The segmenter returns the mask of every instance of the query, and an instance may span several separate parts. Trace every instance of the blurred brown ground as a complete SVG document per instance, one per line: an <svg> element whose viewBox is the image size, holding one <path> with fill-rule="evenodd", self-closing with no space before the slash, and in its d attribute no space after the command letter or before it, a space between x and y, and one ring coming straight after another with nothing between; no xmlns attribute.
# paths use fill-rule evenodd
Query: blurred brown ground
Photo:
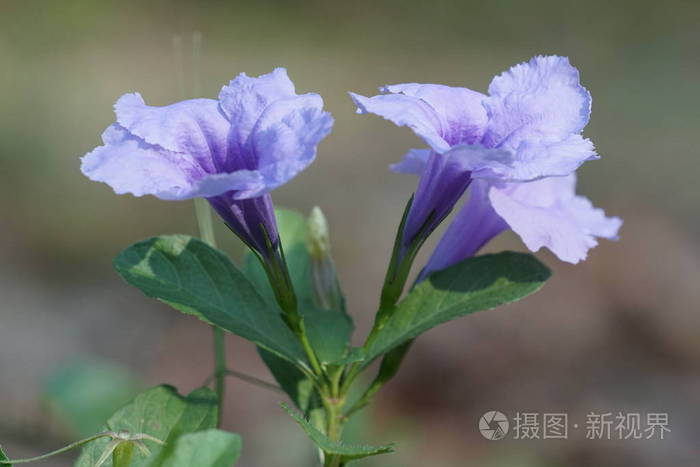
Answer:
<svg viewBox="0 0 700 467"><path fill-rule="evenodd" d="M635 466L699 466L700 410L700 288L698 153L700 58L698 54L700 3L693 1L543 2L491 1L220 2L172 1L1 1L0 9L0 440L14 458L42 453L71 439L40 403L42 383L55 367L89 354L120 363L149 384L169 382L186 391L198 386L211 372L211 342L209 329L150 300L125 285L111 270L111 257L133 241L158 233L195 233L192 205L114 195L107 186L93 183L80 176L78 157L99 144L99 134L113 119L111 105L121 93L139 90L149 104L165 104L178 98L171 37L201 31L205 37L201 68L205 96L215 96L220 86L243 70L253 76L285 65L300 91L319 91L336 120L334 132L321 146L317 162L293 182L274 193L276 203L306 211L320 203L330 220L337 264L361 337L369 326L397 222L416 180L388 172L387 165L420 142L408 132L378 118L356 116L345 91L372 93L380 84L415 81L467 86L484 92L492 76L535 54L569 55L595 100L587 133L603 158L580 169L580 191L611 213L625 219L619 243L603 242L582 265L561 264L548 252L539 255L556 273L543 291L521 303L444 325L419 339L399 376L352 431L359 441L398 442L398 452L357 466ZM564 441L486 441L477 431L478 416L493 408L505 412L566 412L583 426L587 412L668 412L672 432L662 441L595 441L580 430ZM276 407L279 397L232 379L229 383L225 428L244 435L243 467L309 466L311 449L296 426ZM267 377L251 345L230 336L229 359L234 368ZM513 236L507 235L490 245L488 250L525 249ZM241 249L224 229L217 230L222 247L239 258ZM42 465L69 466L71 455Z"/></svg>

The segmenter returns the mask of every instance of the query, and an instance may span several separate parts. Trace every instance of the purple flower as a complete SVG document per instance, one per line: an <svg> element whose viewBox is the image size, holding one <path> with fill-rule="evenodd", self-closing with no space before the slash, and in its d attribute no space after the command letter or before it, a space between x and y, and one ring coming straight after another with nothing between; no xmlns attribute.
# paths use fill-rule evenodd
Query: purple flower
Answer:
<svg viewBox="0 0 700 467"><path fill-rule="evenodd" d="M554 206L576 219L577 230L571 242L587 238L570 248L528 236L527 246L548 246L564 260L575 261L585 256L585 251L595 244L592 236L615 236L608 230L583 225L591 216L584 215L583 198L574 197L574 180L568 177L585 161L598 158L592 143L580 134L589 120L591 101L589 93L580 83L578 71L563 56L538 56L494 78L486 95L468 89L430 84L406 84L381 87L383 94L369 98L350 93L360 113L374 113L402 126L408 126L428 145L428 149L412 149L392 169L397 172L419 174L420 178L403 234L402 246L406 248L427 236L449 213L468 187L473 185L471 198L445 236L431 263L431 271L459 261L446 260L449 255L463 259L471 255L493 236L510 226L520 233L525 231L506 212L502 198L520 196L519 201L528 206L540 208L540 195L552 184L549 208ZM530 229L536 230L545 223L545 219L532 217ZM557 176L558 182L536 181ZM587 245L583 253L580 245Z"/></svg>
<svg viewBox="0 0 700 467"><path fill-rule="evenodd" d="M218 99L192 99L161 107L147 106L138 93L124 94L115 105L116 121L102 135L104 144L82 158L81 171L92 180L106 182L118 194L130 193L136 196L149 194L165 200L181 200L204 196L228 225L250 246L266 255L270 246L276 251L279 241L270 192L291 179L308 166L315 157L317 144L330 132L333 122L329 112L324 112L321 96L312 93L297 95L285 69L280 68L254 79L242 74L221 89Z"/></svg>
<svg viewBox="0 0 700 467"><path fill-rule="evenodd" d="M408 173L419 173L421 177L407 221L404 233L404 245L411 244L418 233L429 234L450 211L472 181L481 178L499 182L528 181L544 177L569 175L584 161L597 157L591 142L581 137L580 133L588 121L590 110L590 95L580 84L577 70L571 66L565 57L534 57L530 62L518 65L493 79L488 96L468 89L430 84L404 84L387 86L381 89L384 94L369 98L350 93L360 113L374 113L400 125L409 127L428 144L429 148L410 150L401 162L392 166L394 171Z"/></svg>

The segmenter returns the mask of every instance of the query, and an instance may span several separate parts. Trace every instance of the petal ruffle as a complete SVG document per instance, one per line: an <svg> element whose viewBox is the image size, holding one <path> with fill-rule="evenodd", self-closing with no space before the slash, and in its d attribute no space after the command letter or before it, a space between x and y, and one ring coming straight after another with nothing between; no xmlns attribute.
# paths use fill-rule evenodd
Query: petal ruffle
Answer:
<svg viewBox="0 0 700 467"><path fill-rule="evenodd" d="M451 146L440 134L440 120L433 109L425 102L417 98L400 94L386 94L368 97L350 92L350 96L357 107L357 114L363 114L372 113L388 120L399 126L407 126L436 152L446 152Z"/></svg>
<svg viewBox="0 0 700 467"><path fill-rule="evenodd" d="M528 62L517 65L493 79L489 87L489 97L483 101L490 119L482 143L489 147L505 146L515 150L523 140L544 138L553 139L565 139L568 135L580 133L587 123L590 115L591 97L587 90L580 84L578 70L570 65L568 58L556 56L536 56Z"/></svg>
<svg viewBox="0 0 700 467"><path fill-rule="evenodd" d="M287 75L286 68L277 68L270 73L255 77L250 77L243 73L231 81L228 86L223 86L219 94L219 100L221 109L231 124L231 143L234 154L231 161L237 167L229 167L228 171L245 168L249 169L253 168L245 156L248 140L256 123L268 106L278 100L296 96L294 85Z"/></svg>
<svg viewBox="0 0 700 467"><path fill-rule="evenodd" d="M250 148L257 160L257 171L261 176L264 185L257 190L243 190L236 194L237 199L259 196L287 182L303 170L314 160L319 142L329 134L334 121L329 112L323 111L323 100L319 95L310 93L303 95L281 99L269 105L260 117L252 131Z"/></svg>
<svg viewBox="0 0 700 467"><path fill-rule="evenodd" d="M217 101L210 99L192 99L161 107L146 105L139 93L124 94L114 105L118 124L146 143L171 152L191 155L206 173L214 173L226 170L227 142L229 123L219 110Z"/></svg>
<svg viewBox="0 0 700 467"><path fill-rule="evenodd" d="M562 140L555 140L523 141L509 157L502 157L503 164L490 166L488 170L474 173L474 178L483 178L503 182L527 182L547 177L562 177L572 173L585 162L599 158L591 141L578 134L573 134ZM510 152L504 149L499 149L504 154Z"/></svg>
<svg viewBox="0 0 700 467"><path fill-rule="evenodd" d="M576 263L586 258L588 250L597 245L596 237L615 239L622 222L618 217L606 217L603 209L595 208L587 198L575 195L576 175L572 175L565 177L554 177L528 183L493 186L488 195L494 209L520 237L531 251L536 251L543 247L550 249L562 261Z"/></svg>
<svg viewBox="0 0 700 467"><path fill-rule="evenodd" d="M465 143L472 144L480 140L486 128L487 120L487 114L483 102L485 95L466 88L432 84L405 83L405 84L388 85L380 89L385 92L413 97L427 103L433 110L438 118L440 124L439 133L448 144L453 145Z"/></svg>
<svg viewBox="0 0 700 467"><path fill-rule="evenodd" d="M118 194L130 193L136 196L150 194L166 200L186 199L202 175L202 169L187 155L170 152L156 146L150 145L135 137L117 124L113 124L101 135L105 145L96 148L81 159L81 172L92 180L107 183Z"/></svg>

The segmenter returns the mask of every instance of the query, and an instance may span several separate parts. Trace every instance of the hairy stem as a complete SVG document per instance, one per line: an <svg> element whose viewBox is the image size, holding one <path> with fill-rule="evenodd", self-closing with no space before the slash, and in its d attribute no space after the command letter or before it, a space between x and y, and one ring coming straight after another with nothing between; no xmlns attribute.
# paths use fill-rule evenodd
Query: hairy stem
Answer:
<svg viewBox="0 0 700 467"><path fill-rule="evenodd" d="M334 398L332 399L324 399L324 405L327 421L327 425L326 434L331 441L339 441L341 438L342 430L345 419L342 412L342 408L344 404L344 398ZM324 453L324 467L340 467L341 456Z"/></svg>
<svg viewBox="0 0 700 467"><path fill-rule="evenodd" d="M31 458L10 460L0 460L0 465L29 463L46 459L53 456L58 455L84 445L95 440L105 437L112 436L113 432L102 432L79 441L77 441L66 446L46 454Z"/></svg>

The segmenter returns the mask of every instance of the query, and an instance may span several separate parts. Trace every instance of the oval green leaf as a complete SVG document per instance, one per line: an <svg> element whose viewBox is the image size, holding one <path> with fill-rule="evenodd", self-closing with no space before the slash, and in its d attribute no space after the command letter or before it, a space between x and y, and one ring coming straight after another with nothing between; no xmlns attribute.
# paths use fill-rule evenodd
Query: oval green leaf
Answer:
<svg viewBox="0 0 700 467"><path fill-rule="evenodd" d="M306 359L300 344L281 318L278 308L269 305L246 277L225 254L199 240L184 235L168 235L153 238L134 244L119 254L114 261L114 267L127 282L143 291L147 295L158 299L184 313L190 314L242 337L296 364L304 365Z"/></svg>
<svg viewBox="0 0 700 467"><path fill-rule="evenodd" d="M548 268L530 254L505 252L470 258L446 269L436 272L420 283L391 311L389 319L378 332L366 350L366 359L363 365L368 365L372 360L438 325L459 317L479 311L492 309L504 304L512 303L540 289L551 274Z"/></svg>

